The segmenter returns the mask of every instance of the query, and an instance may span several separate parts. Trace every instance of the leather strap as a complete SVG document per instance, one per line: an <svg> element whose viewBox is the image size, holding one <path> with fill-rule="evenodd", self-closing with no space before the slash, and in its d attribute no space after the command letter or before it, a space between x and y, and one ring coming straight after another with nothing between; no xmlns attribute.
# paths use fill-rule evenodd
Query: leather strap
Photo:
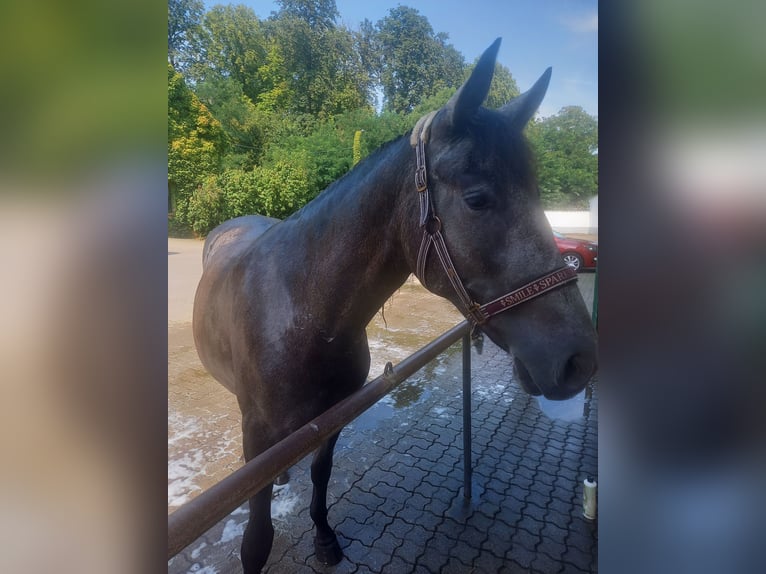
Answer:
<svg viewBox="0 0 766 574"><path fill-rule="evenodd" d="M554 289L559 286L577 280L577 272L571 267L565 266L539 278L509 293L481 306L480 311L487 319L502 312Z"/></svg>

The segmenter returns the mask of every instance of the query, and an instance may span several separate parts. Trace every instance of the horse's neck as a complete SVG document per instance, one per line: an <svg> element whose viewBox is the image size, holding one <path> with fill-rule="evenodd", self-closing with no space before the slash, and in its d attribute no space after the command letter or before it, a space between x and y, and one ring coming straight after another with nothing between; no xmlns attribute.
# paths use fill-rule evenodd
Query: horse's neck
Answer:
<svg viewBox="0 0 766 574"><path fill-rule="evenodd" d="M330 312L340 322L365 326L392 293L404 282L410 271L402 245L401 217L403 202L416 208L417 199L414 184L414 164L410 158L411 148L402 137L328 189L296 218L296 230L307 239L308 266L320 274L309 278L315 289L323 290ZM417 213L412 211L413 222L417 219Z"/></svg>

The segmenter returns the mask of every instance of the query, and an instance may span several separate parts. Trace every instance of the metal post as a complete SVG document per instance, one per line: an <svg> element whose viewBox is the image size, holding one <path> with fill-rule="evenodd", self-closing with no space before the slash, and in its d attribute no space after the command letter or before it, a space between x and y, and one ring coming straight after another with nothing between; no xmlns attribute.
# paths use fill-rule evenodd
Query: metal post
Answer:
<svg viewBox="0 0 766 574"><path fill-rule="evenodd" d="M472 495L472 465L471 442L471 340L470 333L463 336L462 340L463 376L463 439L464 461L464 498L470 499Z"/></svg>
<svg viewBox="0 0 766 574"><path fill-rule="evenodd" d="M594 285L594 290L592 310L592 321L596 329L598 329L598 265L595 270Z"/></svg>

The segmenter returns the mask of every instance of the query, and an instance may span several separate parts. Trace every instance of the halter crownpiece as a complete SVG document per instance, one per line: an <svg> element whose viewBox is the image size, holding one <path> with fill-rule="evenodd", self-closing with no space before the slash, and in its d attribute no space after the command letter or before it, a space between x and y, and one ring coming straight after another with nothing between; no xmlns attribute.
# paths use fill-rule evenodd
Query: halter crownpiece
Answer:
<svg viewBox="0 0 766 574"><path fill-rule="evenodd" d="M419 223L424 231L418 254L415 273L422 285L426 286L425 278L427 257L432 245L436 252L440 262L468 317L475 327L486 323L491 317L552 290L561 285L577 280L577 272L568 266L557 269L498 298L483 305L474 301L465 288L450 257L442 232L442 222L435 214L428 187L425 148L429 136L431 123L437 112L433 111L420 118L413 129L410 139L411 146L415 148L416 156L415 185L419 195L420 214Z"/></svg>

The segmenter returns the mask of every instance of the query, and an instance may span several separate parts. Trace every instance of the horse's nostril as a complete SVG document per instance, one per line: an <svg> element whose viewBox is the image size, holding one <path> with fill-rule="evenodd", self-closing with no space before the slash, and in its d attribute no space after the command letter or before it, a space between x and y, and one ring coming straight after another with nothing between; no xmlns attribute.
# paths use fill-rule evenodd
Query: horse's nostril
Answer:
<svg viewBox="0 0 766 574"><path fill-rule="evenodd" d="M595 359L592 355L583 353L576 353L571 355L565 364L560 379L560 384L567 387L580 389L584 386L594 373L596 369Z"/></svg>
<svg viewBox="0 0 766 574"><path fill-rule="evenodd" d="M567 382L576 377L580 369L580 364L581 362L579 358L580 356L576 354L571 356L567 361L564 367L562 379L563 382Z"/></svg>

